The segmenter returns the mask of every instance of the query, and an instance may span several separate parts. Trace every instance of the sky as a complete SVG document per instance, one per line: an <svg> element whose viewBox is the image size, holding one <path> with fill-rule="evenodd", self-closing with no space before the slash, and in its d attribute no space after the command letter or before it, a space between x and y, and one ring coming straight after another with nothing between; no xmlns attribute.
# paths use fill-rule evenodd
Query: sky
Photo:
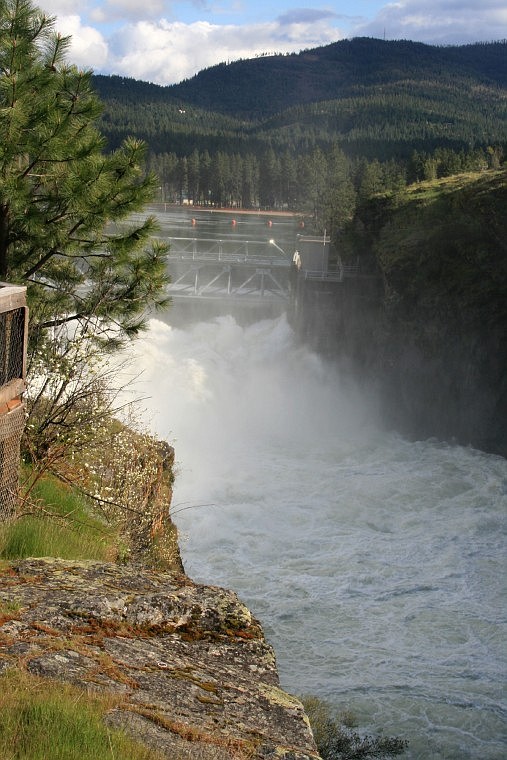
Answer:
<svg viewBox="0 0 507 760"><path fill-rule="evenodd" d="M214 64L272 53L296 52L357 36L384 38L388 40L404 39L442 45L507 39L507 0L399 0L393 3L382 0L80 0L34 0L34 4L56 17L58 31L73 38L68 59L80 67L104 74L115 74L162 85L177 83Z"/></svg>

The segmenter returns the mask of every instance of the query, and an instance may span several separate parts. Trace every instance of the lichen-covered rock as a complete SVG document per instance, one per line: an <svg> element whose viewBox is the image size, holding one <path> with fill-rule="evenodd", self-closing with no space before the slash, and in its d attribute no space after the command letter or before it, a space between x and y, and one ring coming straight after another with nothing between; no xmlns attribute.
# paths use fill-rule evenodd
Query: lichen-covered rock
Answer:
<svg viewBox="0 0 507 760"><path fill-rule="evenodd" d="M47 559L29 559L0 569L0 610L10 610L0 616L0 673L11 667L23 667L35 674L69 682L88 688L110 690L122 695L121 706L107 716L111 724L120 726L171 758L284 758L288 760L319 758L301 702L280 690L273 651L265 641L261 627L233 592L221 588L195 584L183 574L161 573L144 567Z"/></svg>

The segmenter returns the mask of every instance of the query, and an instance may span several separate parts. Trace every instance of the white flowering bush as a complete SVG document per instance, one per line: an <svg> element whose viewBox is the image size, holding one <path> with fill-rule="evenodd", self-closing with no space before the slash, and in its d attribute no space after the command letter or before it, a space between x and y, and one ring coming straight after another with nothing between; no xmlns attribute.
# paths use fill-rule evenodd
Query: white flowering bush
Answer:
<svg viewBox="0 0 507 760"><path fill-rule="evenodd" d="M55 329L30 357L30 377L26 397L27 421L22 446L23 458L29 466L29 476L22 488L22 501L26 506L32 487L45 472L50 472L84 492L107 523L119 528L131 555L146 554L157 544L159 557L165 553L167 562L175 559L174 529L169 521L169 508L172 492L174 452L169 445L156 439L142 427L140 401L126 394L134 379L127 364L111 358L103 349L101 325L87 322L85 327L71 332L65 325Z"/></svg>
<svg viewBox="0 0 507 760"><path fill-rule="evenodd" d="M121 527L133 554L137 556L152 553L156 544L158 559L169 550L170 556L165 556L165 560L174 560L175 547L167 543L168 538L176 536L169 520L169 508L172 495L174 452L171 446L140 430L139 422L130 415L126 422L112 421L101 437L108 440L108 445L87 450L82 475L89 493L107 522Z"/></svg>

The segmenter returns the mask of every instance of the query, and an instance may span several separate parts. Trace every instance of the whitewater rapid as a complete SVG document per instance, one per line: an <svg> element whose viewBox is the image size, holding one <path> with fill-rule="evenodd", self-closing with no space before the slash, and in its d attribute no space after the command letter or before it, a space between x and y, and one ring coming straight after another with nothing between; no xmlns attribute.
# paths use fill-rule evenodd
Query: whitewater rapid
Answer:
<svg viewBox="0 0 507 760"><path fill-rule="evenodd" d="M411 442L377 425L375 403L342 378L320 358L297 343L285 317L242 325L229 316L176 328L155 319L136 350L135 362L154 431L175 445L178 469L173 504L185 569L194 580L234 588L261 621L276 652L282 686L294 694L314 694L355 712L363 731L402 735L411 742L405 757L496 760L507 756L505 684L506 672L506 555L507 460L475 450L434 441Z"/></svg>

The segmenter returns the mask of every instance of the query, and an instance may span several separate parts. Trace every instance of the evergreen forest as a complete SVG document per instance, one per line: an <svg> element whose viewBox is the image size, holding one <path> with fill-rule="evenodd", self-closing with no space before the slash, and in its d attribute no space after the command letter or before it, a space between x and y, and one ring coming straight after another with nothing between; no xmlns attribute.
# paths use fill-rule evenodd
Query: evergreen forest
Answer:
<svg viewBox="0 0 507 760"><path fill-rule="evenodd" d="M213 66L176 85L164 87L117 76L93 76L93 83L105 106L100 127L113 150L128 136L144 139L149 147L148 166L160 177L159 202L256 209L286 209L312 215L316 230L341 228L352 215L358 203L378 192L396 191L415 182L449 176L466 171L480 171L501 166L507 151L507 41L441 47L412 42L357 38L289 55L270 55Z"/></svg>

